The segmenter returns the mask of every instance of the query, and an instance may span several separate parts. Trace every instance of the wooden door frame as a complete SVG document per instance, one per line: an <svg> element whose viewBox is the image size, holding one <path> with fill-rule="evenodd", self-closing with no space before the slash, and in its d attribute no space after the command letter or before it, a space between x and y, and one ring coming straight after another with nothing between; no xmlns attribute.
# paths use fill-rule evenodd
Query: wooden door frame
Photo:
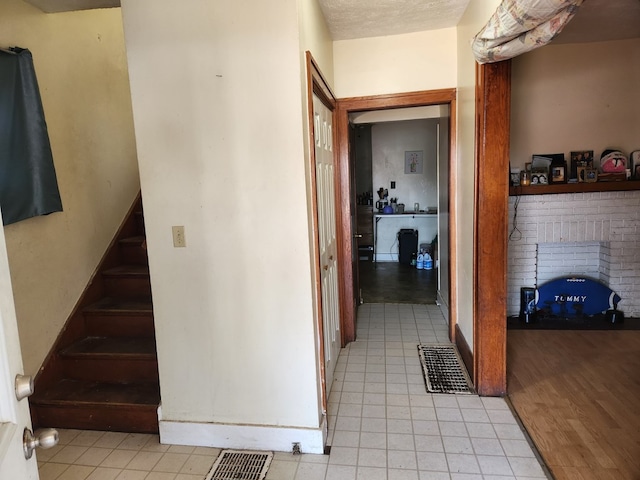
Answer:
<svg viewBox="0 0 640 480"><path fill-rule="evenodd" d="M474 382L478 394L488 396L506 395L506 318L508 202L508 180L510 135L511 65L510 60L476 66L476 122L475 151L476 179L475 183L474 302Z"/></svg>
<svg viewBox="0 0 640 480"><path fill-rule="evenodd" d="M356 339L356 309L354 303L353 279L350 266L352 261L352 228L351 224L350 199L351 192L349 177L349 114L355 112L445 104L449 105L450 111L449 154L450 173L449 186L449 229L450 235L449 276L449 315L450 339L455 342L455 325L457 317L456 263L456 212L455 208L456 176L455 160L456 156L456 102L457 98L456 89L435 90L383 95L338 99L334 125L337 132L338 163L337 174L338 172L336 200L338 206L339 262L341 270L340 287L343 345Z"/></svg>
<svg viewBox="0 0 640 480"><path fill-rule="evenodd" d="M320 250L318 234L319 230L317 195L316 165L315 144L313 132L314 124L314 116L313 95L315 94L332 113L332 122L335 126L337 103L334 95L311 54L308 50L305 55L306 59L307 94L307 106L309 133L309 139L310 177L312 193L311 197L312 207L313 254L316 264L314 270L314 286L316 302L316 326L318 334L318 342L321 384L322 410L326 413L328 404L326 378L324 342L324 330L322 304L322 286L320 265L318 255ZM338 261L340 257L340 247L341 239L340 224L338 220L339 211L336 211L336 238L338 249ZM334 126L332 140L334 160L336 160L335 146L336 142L336 129ZM339 290L339 306L342 307L342 294ZM337 264L339 273L341 266L339 260ZM336 206L339 206L338 197L336 197ZM344 341L341 337L341 347L344 346Z"/></svg>

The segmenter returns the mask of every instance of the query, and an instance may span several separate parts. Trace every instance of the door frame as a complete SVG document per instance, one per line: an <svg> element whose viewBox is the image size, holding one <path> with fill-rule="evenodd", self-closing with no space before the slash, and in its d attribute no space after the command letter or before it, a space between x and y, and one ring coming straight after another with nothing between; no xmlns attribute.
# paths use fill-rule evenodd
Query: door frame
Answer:
<svg viewBox="0 0 640 480"><path fill-rule="evenodd" d="M321 393L322 411L327 412L328 405L325 363L324 338L324 329L323 318L321 268L318 255L320 250L318 234L319 228L317 197L316 162L314 136L312 131L314 127L314 112L313 99L314 93L332 113L332 122L335 126L337 102L334 95L310 52L306 50L307 101L309 153L309 176L311 183L312 242L314 265L313 279L314 283L314 292L316 300L316 326L318 334L318 349L321 386ZM336 188L336 233L338 252L338 260L337 265L339 273L342 266L340 262L341 254L341 236L338 206L338 193ZM336 129L334 126L332 134L333 155L336 162ZM342 292L340 288L340 274L338 287L339 303L339 308L342 308ZM341 319L341 332L340 347L345 346L342 330L343 323Z"/></svg>
<svg viewBox="0 0 640 480"><path fill-rule="evenodd" d="M449 247L450 251L449 260L449 338L455 342L455 325L457 320L456 261L456 212L455 208L456 188L456 171L454 162L456 157L456 111L457 89L446 89L338 99L336 117L334 122L337 138L338 160L337 201L338 209L339 256L339 265L341 269L340 284L343 345L356 339L356 311L351 264L352 260L352 245L351 206L350 201L351 191L349 163L349 114L353 112L448 104L450 109L449 153L450 176L449 181L449 226L450 238Z"/></svg>
<svg viewBox="0 0 640 480"><path fill-rule="evenodd" d="M474 270L473 277L474 307L473 311L474 339L474 383L478 394L486 396L501 396L507 394L506 375L506 344L507 340L506 315L508 212L509 187L508 182L510 135L511 87L511 61L507 60L489 64L476 64L476 117L475 154L476 175L475 186Z"/></svg>

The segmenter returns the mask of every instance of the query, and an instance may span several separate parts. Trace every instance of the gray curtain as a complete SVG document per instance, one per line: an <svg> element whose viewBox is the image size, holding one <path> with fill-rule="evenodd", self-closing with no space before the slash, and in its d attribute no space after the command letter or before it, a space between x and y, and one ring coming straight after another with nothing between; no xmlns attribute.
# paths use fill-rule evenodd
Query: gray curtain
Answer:
<svg viewBox="0 0 640 480"><path fill-rule="evenodd" d="M0 51L0 204L4 226L32 217L62 211L62 205L57 183L51 148L31 52L20 48Z"/></svg>

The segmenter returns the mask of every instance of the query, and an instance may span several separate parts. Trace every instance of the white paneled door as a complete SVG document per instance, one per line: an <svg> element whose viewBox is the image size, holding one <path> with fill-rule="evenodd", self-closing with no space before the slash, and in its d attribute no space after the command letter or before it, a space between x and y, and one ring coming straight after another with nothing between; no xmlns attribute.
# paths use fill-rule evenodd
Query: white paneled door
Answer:
<svg viewBox="0 0 640 480"><path fill-rule="evenodd" d="M18 334L13 297L6 250L4 230L0 227L0 479L38 480L38 473L36 459L34 454L28 461L25 457L23 446L23 433L25 428L31 428L31 423L27 398L19 400L16 395L16 375L22 374L22 359Z"/></svg>
<svg viewBox="0 0 640 480"><path fill-rule="evenodd" d="M318 221L319 251L319 260L321 280L321 304L322 312L326 393L327 399L331 390L336 362L341 348L337 252L335 200L335 167L333 143L332 113L314 93L313 99L314 115L314 135L316 170L316 186Z"/></svg>

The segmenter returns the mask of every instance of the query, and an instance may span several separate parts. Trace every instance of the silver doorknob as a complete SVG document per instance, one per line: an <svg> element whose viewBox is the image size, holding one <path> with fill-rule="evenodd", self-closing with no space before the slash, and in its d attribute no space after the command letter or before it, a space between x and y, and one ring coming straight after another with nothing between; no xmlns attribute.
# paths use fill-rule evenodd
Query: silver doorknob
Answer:
<svg viewBox="0 0 640 480"><path fill-rule="evenodd" d="M364 236L361 234L355 234L354 233L353 238L361 238Z"/></svg>
<svg viewBox="0 0 640 480"><path fill-rule="evenodd" d="M50 428L37 430L34 435L29 428L25 428L23 434L23 448L25 457L27 460L31 458L36 447L39 447L45 449L51 448L57 444L59 440L59 435L57 430Z"/></svg>
<svg viewBox="0 0 640 480"><path fill-rule="evenodd" d="M18 401L19 401L33 394L34 392L34 381L32 376L28 375L23 375L17 374L15 380L15 394Z"/></svg>

